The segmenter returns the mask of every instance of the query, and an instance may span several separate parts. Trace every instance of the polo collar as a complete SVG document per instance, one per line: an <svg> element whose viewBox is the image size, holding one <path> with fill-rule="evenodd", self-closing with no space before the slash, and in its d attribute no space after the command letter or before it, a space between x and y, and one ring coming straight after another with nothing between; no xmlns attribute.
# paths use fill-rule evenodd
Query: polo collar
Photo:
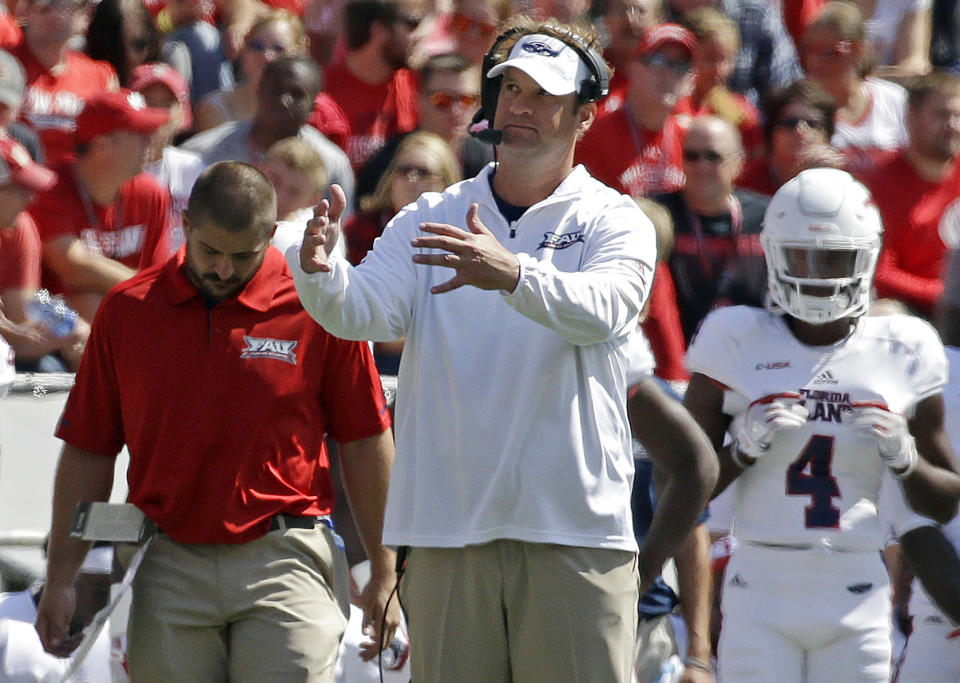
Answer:
<svg viewBox="0 0 960 683"><path fill-rule="evenodd" d="M269 310L280 281L285 277L289 277L286 271L286 263L280 251L270 245L267 250L260 268L254 276L237 295L224 300L217 306L234 301L252 310L263 312ZM185 272L186 244L167 262L165 275L170 285L170 298L173 303L182 304L194 298L202 299L200 293L190 280Z"/></svg>

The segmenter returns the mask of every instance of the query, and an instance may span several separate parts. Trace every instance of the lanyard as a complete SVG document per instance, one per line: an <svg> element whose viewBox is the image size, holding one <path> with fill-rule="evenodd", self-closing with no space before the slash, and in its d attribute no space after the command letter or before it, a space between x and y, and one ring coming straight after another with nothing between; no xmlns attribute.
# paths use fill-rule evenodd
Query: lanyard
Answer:
<svg viewBox="0 0 960 683"><path fill-rule="evenodd" d="M705 244L704 232L700 217L687 206L686 210L696 244L701 269L707 279L714 279L714 266ZM743 222L743 212L741 204L735 195L731 194L727 199L731 222L730 237L733 249L733 261L739 255L740 239ZM723 270L728 269L731 259L727 259L728 264Z"/></svg>
<svg viewBox="0 0 960 683"><path fill-rule="evenodd" d="M77 192L83 205L89 225L96 239L101 255L113 258L112 254L105 248L102 236L109 232L116 232L117 230L110 231L107 226L102 223L94 206L92 198L75 167L73 167L73 176ZM123 228L123 207L121 190L114 205L113 226Z"/></svg>

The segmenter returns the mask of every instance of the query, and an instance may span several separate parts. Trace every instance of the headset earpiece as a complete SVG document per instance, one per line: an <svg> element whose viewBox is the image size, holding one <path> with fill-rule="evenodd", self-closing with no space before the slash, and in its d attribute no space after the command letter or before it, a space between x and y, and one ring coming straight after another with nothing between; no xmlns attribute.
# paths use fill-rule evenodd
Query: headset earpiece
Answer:
<svg viewBox="0 0 960 683"><path fill-rule="evenodd" d="M518 33L527 31L526 27L516 26L499 35L482 60L480 108L476 113L468 127L469 135L489 144L499 145L502 139L502 132L494 130L493 123L503 75L489 78L485 75L499 62L497 56L502 44ZM583 48L574 43L563 41L575 51L587 66L591 74L590 78L582 83L578 92L578 98L583 103L598 101L609 93L610 75L602 55L593 48Z"/></svg>

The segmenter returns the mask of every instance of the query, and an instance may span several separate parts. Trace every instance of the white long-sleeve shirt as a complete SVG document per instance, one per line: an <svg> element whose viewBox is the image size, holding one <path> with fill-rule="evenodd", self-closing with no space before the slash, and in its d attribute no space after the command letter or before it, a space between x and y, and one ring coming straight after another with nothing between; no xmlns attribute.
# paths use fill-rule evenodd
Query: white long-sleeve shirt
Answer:
<svg viewBox="0 0 960 683"><path fill-rule="evenodd" d="M356 269L339 257L331 258L332 272L308 275L301 270L295 248L286 252L299 294L308 312L332 334L349 339L390 340L405 336L396 404L397 455L391 477L383 542L394 545L454 547L505 539L636 551L630 512L630 493L633 469L625 401L626 391L624 347L650 290L656 253L653 225L631 199L599 183L577 166L553 193L509 225L496 206L490 187L491 164L475 178L453 186L442 194L428 193L394 217L363 262ZM519 260L522 274L513 293L485 291L468 285L438 296L429 289L455 275L451 269L413 264L411 240L421 234L419 223L430 221L465 227L467 210L477 202L480 220Z"/></svg>

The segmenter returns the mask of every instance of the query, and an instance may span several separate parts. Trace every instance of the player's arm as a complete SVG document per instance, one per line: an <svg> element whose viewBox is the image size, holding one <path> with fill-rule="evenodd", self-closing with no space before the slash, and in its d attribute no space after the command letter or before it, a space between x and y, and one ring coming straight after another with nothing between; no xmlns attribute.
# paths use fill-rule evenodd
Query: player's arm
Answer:
<svg viewBox="0 0 960 683"><path fill-rule="evenodd" d="M79 645L81 633L70 637L69 628L75 606L74 579L90 546L89 542L73 539L68 536L68 529L78 502L108 501L112 486L115 460L111 458L89 452L65 442L55 474L52 522L50 532L45 585L38 608L36 628L45 649L56 656L66 656Z"/></svg>
<svg viewBox="0 0 960 683"><path fill-rule="evenodd" d="M62 280L67 288L72 290L105 294L110 288L134 275L135 271L119 262L91 251L75 235L63 235L43 243L43 260Z"/></svg>
<svg viewBox="0 0 960 683"><path fill-rule="evenodd" d="M643 584L641 592L649 588L668 558L676 555L688 534L696 525L717 480L718 466L710 441L684 407L677 401L666 395L653 378L647 378L636 386L628 401L628 413L634 435L643 445L654 465L657 476L658 501L641 551L640 566Z"/></svg>
<svg viewBox="0 0 960 683"><path fill-rule="evenodd" d="M684 397L684 405L709 439L719 459L719 476L711 497L716 497L733 481L744 471L732 461L727 448L722 446L731 418L723 412L723 390L720 385L702 373L693 373Z"/></svg>
<svg viewBox="0 0 960 683"><path fill-rule="evenodd" d="M679 590L680 610L684 620L688 638L687 659L688 678L681 678L682 683L711 680L710 673L704 668L690 665L693 663L710 665L712 656L710 623L712 608L712 598L713 578L710 567L710 535L705 524L700 523L692 531L678 552L675 558Z"/></svg>
<svg viewBox="0 0 960 683"><path fill-rule="evenodd" d="M905 495L911 507L919 513L944 523L955 517L960 499L960 476L945 428L945 412L942 394L937 394L926 398L918 403L912 419L907 423L915 441L918 455L917 464L912 473L901 479Z"/></svg>
<svg viewBox="0 0 960 683"><path fill-rule="evenodd" d="M911 568L929 595L941 610L956 624L960 623L960 560L956 550L945 536L940 528L935 526L921 526L907 532L899 538L903 552Z"/></svg>
<svg viewBox="0 0 960 683"><path fill-rule="evenodd" d="M371 563L371 577L359 600L364 611L364 625L373 625L373 643L388 645L400 620L399 600L390 601L383 638L380 633L382 615L396 582L395 568L396 562L395 552L382 545L382 532L388 485L394 456L393 432L389 428L377 435L339 444L340 454L341 476L362 545ZM379 648L364 651L370 657L374 656Z"/></svg>

